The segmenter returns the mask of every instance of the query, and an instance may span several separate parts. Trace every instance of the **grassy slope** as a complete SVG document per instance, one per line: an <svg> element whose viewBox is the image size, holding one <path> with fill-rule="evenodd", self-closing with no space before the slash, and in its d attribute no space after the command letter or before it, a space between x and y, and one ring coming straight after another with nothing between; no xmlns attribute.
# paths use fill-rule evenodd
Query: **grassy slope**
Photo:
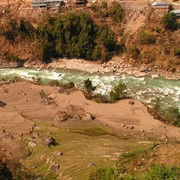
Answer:
<svg viewBox="0 0 180 180"><path fill-rule="evenodd" d="M58 144L56 146L49 148L38 143L36 147L32 151L31 155L23 161L23 165L32 171L34 174L42 176L45 178L51 178L55 177L55 173L49 170L50 164L46 164L47 162L47 158L49 158L54 162L60 164L60 168L58 174L64 178L71 177L74 179L84 179L88 177L89 173L93 170L97 168L102 167L114 166L117 160L119 155L131 149L145 148L147 146L152 146L150 145L141 145L136 142L140 139L134 139L134 140L123 137L121 134L115 134L108 130L102 127L97 126L83 127L50 127L45 124L43 130L35 130L34 133L38 132L42 134L44 133L47 134L51 132L56 140ZM56 156L52 154L56 150L63 152L63 156ZM24 138L27 140L30 137L28 136ZM43 155L44 157L41 161L40 158Z"/></svg>

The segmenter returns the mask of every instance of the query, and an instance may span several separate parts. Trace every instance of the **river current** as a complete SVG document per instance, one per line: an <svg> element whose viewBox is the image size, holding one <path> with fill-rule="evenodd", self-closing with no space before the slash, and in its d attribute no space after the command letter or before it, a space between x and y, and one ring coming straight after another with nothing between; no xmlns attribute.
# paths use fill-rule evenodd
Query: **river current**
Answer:
<svg viewBox="0 0 180 180"><path fill-rule="evenodd" d="M165 108L169 106L174 106L180 110L180 81L168 80L161 78L155 79L148 77L142 77L138 78L133 76L128 75L124 75L120 76L113 74L103 75L99 75L91 74L84 72L72 70L59 69L47 70L28 69L22 68L12 68L10 69L0 69L0 81L9 81L19 77L24 80L29 81L35 81L40 80L41 84L48 84L55 80L62 84L66 84L70 82L74 82L76 87L81 89L84 85L84 80L89 78L92 82L93 86L96 86L95 93L99 93L103 95L108 95L112 88L120 83L124 83L127 88L127 95L133 98L140 100L146 104L146 105L151 106L155 103L158 98L162 104Z"/></svg>

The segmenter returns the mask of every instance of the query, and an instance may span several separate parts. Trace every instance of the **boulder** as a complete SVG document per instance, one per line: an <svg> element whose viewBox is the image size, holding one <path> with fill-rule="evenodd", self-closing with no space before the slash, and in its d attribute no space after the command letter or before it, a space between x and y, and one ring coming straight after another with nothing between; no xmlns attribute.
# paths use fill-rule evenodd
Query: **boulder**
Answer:
<svg viewBox="0 0 180 180"><path fill-rule="evenodd" d="M142 66L141 68L140 66L140 72L148 72L149 70L149 68L147 67Z"/></svg>
<svg viewBox="0 0 180 180"><path fill-rule="evenodd" d="M54 121L58 122L56 121L61 122L66 121L68 118L68 116L66 112L64 111L58 111L54 119Z"/></svg>
<svg viewBox="0 0 180 180"><path fill-rule="evenodd" d="M59 170L60 166L60 164L55 164L55 163L51 165L51 171L55 172Z"/></svg>
<svg viewBox="0 0 180 180"><path fill-rule="evenodd" d="M6 105L7 104L1 101L0 102L0 107L5 107Z"/></svg>
<svg viewBox="0 0 180 180"><path fill-rule="evenodd" d="M28 144L28 148L32 148L36 147L36 144L33 142L29 142Z"/></svg>
<svg viewBox="0 0 180 180"><path fill-rule="evenodd" d="M157 74L153 74L150 76L154 79L160 78L159 77L159 75Z"/></svg>
<svg viewBox="0 0 180 180"><path fill-rule="evenodd" d="M55 146L57 144L55 139L52 137L48 137L44 138L44 145L46 145L50 148L51 145Z"/></svg>
<svg viewBox="0 0 180 180"><path fill-rule="evenodd" d="M128 102L130 105L134 105L135 104L134 101L130 101Z"/></svg>
<svg viewBox="0 0 180 180"><path fill-rule="evenodd" d="M85 113L82 117L82 120L86 121L90 121L93 120L93 116L89 113Z"/></svg>
<svg viewBox="0 0 180 180"><path fill-rule="evenodd" d="M50 94L49 96L48 94L48 99L55 99L56 98L56 94Z"/></svg>

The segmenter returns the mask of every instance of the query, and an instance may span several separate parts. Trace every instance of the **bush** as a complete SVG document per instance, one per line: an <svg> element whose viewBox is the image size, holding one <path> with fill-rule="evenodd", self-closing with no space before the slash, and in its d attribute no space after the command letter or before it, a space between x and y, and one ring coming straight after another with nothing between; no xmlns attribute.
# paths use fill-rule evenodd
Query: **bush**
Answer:
<svg viewBox="0 0 180 180"><path fill-rule="evenodd" d="M12 19L10 19L5 30L3 34L4 34L5 38L11 42L14 42L17 36L17 33L18 25L16 21Z"/></svg>
<svg viewBox="0 0 180 180"><path fill-rule="evenodd" d="M89 92L94 91L96 87L93 87L92 84L91 80L88 79L84 81L84 85L85 89Z"/></svg>
<svg viewBox="0 0 180 180"><path fill-rule="evenodd" d="M174 55L176 56L180 56L180 48L174 48Z"/></svg>
<svg viewBox="0 0 180 180"><path fill-rule="evenodd" d="M13 177L12 173L11 172L7 166L7 164L0 161L0 179L3 179L1 180L6 179L12 179Z"/></svg>
<svg viewBox="0 0 180 180"><path fill-rule="evenodd" d="M176 126L180 127L180 113L178 109L179 108L172 107L167 108L164 112L164 117L167 122L171 123Z"/></svg>
<svg viewBox="0 0 180 180"><path fill-rule="evenodd" d="M70 89L75 88L75 83L74 82L70 82L66 84L60 84L61 87L65 89Z"/></svg>
<svg viewBox="0 0 180 180"><path fill-rule="evenodd" d="M117 180L119 179L115 172L113 168L100 168L98 169L94 172L91 173L89 177L89 180Z"/></svg>
<svg viewBox="0 0 180 180"><path fill-rule="evenodd" d="M129 52L132 58L137 59L138 59L140 54L140 50L135 46L131 48L130 47Z"/></svg>
<svg viewBox="0 0 180 180"><path fill-rule="evenodd" d="M138 33L138 38L141 44L149 44L147 45L155 43L155 36L154 35L144 31L142 31Z"/></svg>
<svg viewBox="0 0 180 180"><path fill-rule="evenodd" d="M164 15L162 20L165 27L165 28L173 31L177 29L178 23L177 22L177 18L175 14L173 13L168 13Z"/></svg>
<svg viewBox="0 0 180 180"><path fill-rule="evenodd" d="M33 33L34 32L34 28L30 22L28 21L26 21L22 19L21 18L20 23L18 30L21 34L22 36L26 36L30 37Z"/></svg>
<svg viewBox="0 0 180 180"><path fill-rule="evenodd" d="M8 52L7 51L4 55L5 59L6 59L11 62L18 62L20 60L18 56L10 53Z"/></svg>
<svg viewBox="0 0 180 180"><path fill-rule="evenodd" d="M176 167L167 167L163 165L153 165L149 170L146 176L145 175L145 179L150 180L175 180L179 178L180 176L180 168Z"/></svg>
<svg viewBox="0 0 180 180"><path fill-rule="evenodd" d="M110 93L110 98L109 96L110 100L109 98L110 103L112 103L125 97L126 95L125 91L126 89L126 85L123 83L119 83L118 85L114 87L112 91Z"/></svg>
<svg viewBox="0 0 180 180"><path fill-rule="evenodd" d="M155 117L156 118L166 122L167 123L172 124L178 127L180 127L180 113L178 108L173 107L169 107L165 109L163 109L161 103L159 99L157 99L155 104L153 108L150 110L150 114L151 112Z"/></svg>
<svg viewBox="0 0 180 180"><path fill-rule="evenodd" d="M108 14L110 18L113 18L111 19L115 22L121 22L123 20L124 16L124 11L119 3L115 2L112 7L108 10Z"/></svg>

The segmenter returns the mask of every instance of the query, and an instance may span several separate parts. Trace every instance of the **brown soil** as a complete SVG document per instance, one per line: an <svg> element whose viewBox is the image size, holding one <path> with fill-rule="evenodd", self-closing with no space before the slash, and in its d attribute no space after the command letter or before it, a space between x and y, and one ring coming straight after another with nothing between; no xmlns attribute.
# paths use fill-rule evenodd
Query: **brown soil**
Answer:
<svg viewBox="0 0 180 180"><path fill-rule="evenodd" d="M31 133L36 123L47 122L51 124L53 121L59 110L67 109L67 106L71 105L82 108L84 112L88 113L95 117L95 120L84 122L77 120L79 124L86 124L90 123L92 125L94 122L102 124L112 129L123 132L125 136L133 136L131 137L141 136L146 139L149 137L158 137L158 139L168 141L173 139L176 140L180 139L180 133L179 128L166 125L159 121L154 119L151 115L148 114L147 109L143 104L138 101L134 100L134 105L129 104L129 100L123 100L113 104L99 104L86 99L85 98L82 92L78 91L73 92L70 94L62 93L58 93L59 87L39 86L24 82L19 82L17 83L1 85L0 92L1 101L5 102L7 105L0 109L0 137L1 141L0 148L8 157L16 159L25 158L28 154L27 150L24 144L22 144L21 139L22 134ZM44 103L39 93L43 90L46 95L55 94L55 97L49 101L51 103ZM73 120L69 121L68 120L64 123L73 124Z"/></svg>

